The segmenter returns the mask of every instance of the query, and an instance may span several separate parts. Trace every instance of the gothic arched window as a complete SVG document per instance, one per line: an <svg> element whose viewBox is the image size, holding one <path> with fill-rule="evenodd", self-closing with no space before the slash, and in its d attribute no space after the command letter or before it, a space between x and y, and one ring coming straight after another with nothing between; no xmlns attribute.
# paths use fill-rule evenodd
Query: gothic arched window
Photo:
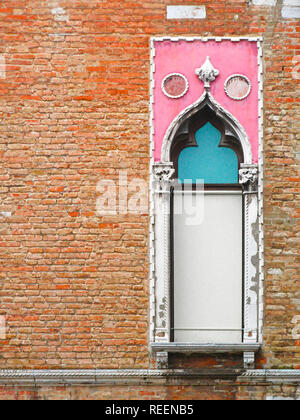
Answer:
<svg viewBox="0 0 300 420"><path fill-rule="evenodd" d="M160 146L152 162L151 195L151 246L150 260L151 348L156 353L159 366L167 366L168 352L244 353L245 367L253 366L255 353L260 348L262 337L261 285L262 281L262 227L261 206L262 176L253 154L255 150L240 122L214 99L210 87L219 74L208 57L202 67L195 72L204 85L204 93L198 100L184 108L171 122L161 138L157 133L162 133L163 109L164 100L159 97L158 88L155 93L162 104L156 106L155 118L157 131L152 130L152 135ZM174 55L170 55L170 62L173 66ZM159 72L153 77L159 80ZM162 50L160 61L164 58ZM169 48L168 40L165 47Z"/></svg>

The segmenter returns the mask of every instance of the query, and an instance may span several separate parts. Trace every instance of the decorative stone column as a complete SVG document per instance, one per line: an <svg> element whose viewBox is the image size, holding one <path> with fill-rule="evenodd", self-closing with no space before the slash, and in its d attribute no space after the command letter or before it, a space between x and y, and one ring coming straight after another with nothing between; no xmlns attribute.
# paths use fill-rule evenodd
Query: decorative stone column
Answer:
<svg viewBox="0 0 300 420"><path fill-rule="evenodd" d="M155 271L156 275L155 280L155 324L154 335L156 343L166 343L170 342L170 266L171 259L170 250L170 192L175 171L171 162L153 164L153 169L154 173L155 229ZM168 368L168 352L157 353L157 362L159 368Z"/></svg>
<svg viewBox="0 0 300 420"><path fill-rule="evenodd" d="M249 344L258 342L258 315L257 306L259 299L259 273L258 269L259 249L259 229L258 206L258 169L257 165L249 164L242 164L239 173L239 183L243 186L244 202L244 213L245 217L244 226L244 237L245 239L244 254L244 325L243 342ZM244 353L244 362L245 368L255 368L255 354L250 352Z"/></svg>

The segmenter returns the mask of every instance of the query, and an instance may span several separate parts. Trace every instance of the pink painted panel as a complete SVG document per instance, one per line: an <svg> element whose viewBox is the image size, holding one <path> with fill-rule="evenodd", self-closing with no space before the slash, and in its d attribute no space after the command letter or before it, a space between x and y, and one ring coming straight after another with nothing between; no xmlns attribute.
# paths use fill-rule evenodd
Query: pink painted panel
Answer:
<svg viewBox="0 0 300 420"><path fill-rule="evenodd" d="M154 78L155 82L154 95L154 127L155 161L161 161L161 149L164 136L169 126L178 114L190 105L197 101L204 92L204 86L195 73L196 68L200 68L209 55L213 66L221 72L211 86L211 92L217 102L239 120L249 137L252 147L253 163L257 163L258 158L258 50L256 42L245 41L235 42L225 40L221 42L211 41L206 42L200 41L183 41L155 41L155 69ZM224 88L225 81L233 74L241 74L247 76L252 85L251 93L246 99L239 101L233 100L226 95ZM190 88L184 97L177 99L171 99L164 95L161 88L163 79L170 73L181 73L188 79Z"/></svg>

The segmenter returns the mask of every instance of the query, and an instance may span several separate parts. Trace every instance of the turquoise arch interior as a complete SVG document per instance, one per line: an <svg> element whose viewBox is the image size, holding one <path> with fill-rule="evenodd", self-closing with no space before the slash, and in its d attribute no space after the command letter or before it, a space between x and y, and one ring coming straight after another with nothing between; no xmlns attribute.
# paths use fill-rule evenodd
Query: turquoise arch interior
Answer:
<svg viewBox="0 0 300 420"><path fill-rule="evenodd" d="M197 131L195 136L198 147L190 147L183 150L180 154L178 160L178 181L181 183L200 183L204 181L205 184L234 184L238 183L238 159L236 153L231 149L219 146L221 139L221 132L209 122Z"/></svg>

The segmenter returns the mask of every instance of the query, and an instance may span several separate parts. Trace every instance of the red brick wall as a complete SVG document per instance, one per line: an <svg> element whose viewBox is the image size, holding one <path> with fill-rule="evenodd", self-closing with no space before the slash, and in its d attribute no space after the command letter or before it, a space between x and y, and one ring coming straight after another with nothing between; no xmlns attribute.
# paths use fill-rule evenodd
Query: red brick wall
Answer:
<svg viewBox="0 0 300 420"><path fill-rule="evenodd" d="M66 400L157 400L230 400L236 398L236 392L232 384L223 383L218 385L205 384L202 386L180 386L174 385L168 386L150 385L128 386L112 385L104 386L55 386L49 387L45 386L39 387L24 387L20 386L8 387L0 387L0 400L29 400L33 399Z"/></svg>
<svg viewBox="0 0 300 420"><path fill-rule="evenodd" d="M286 399L300 399L300 389L298 384L272 385L247 383L241 384L230 383L225 381L219 380L214 383L211 381L203 381L202 385L139 385L131 386L133 385L77 386L40 386L36 387L14 386L0 386L0 400L174 400L264 400L272 398Z"/></svg>
<svg viewBox="0 0 300 420"><path fill-rule="evenodd" d="M300 368L299 342L292 338L293 318L300 314L299 301L295 298L299 289L299 263L297 235L299 231L299 210L296 199L299 192L299 136L297 129L297 64L299 57L299 20L282 20L280 9L249 6L247 0L209 1L193 0L190 4L207 6L206 20L174 21L166 20L166 5L175 3L165 0L114 1L98 0L48 0L14 0L9 2L1 1L0 10L1 28L0 51L6 62L6 78L0 78L0 313L7 318L7 338L0 341L0 368L148 368L150 364L148 349L148 214L99 217L96 212L97 182L104 177L117 180L119 169L128 170L129 178L138 177L148 181L149 161L149 37L153 35L222 36L264 36L265 72L265 226L266 246L265 345L257 366L271 368ZM50 10L62 7L66 14L53 15Z"/></svg>

